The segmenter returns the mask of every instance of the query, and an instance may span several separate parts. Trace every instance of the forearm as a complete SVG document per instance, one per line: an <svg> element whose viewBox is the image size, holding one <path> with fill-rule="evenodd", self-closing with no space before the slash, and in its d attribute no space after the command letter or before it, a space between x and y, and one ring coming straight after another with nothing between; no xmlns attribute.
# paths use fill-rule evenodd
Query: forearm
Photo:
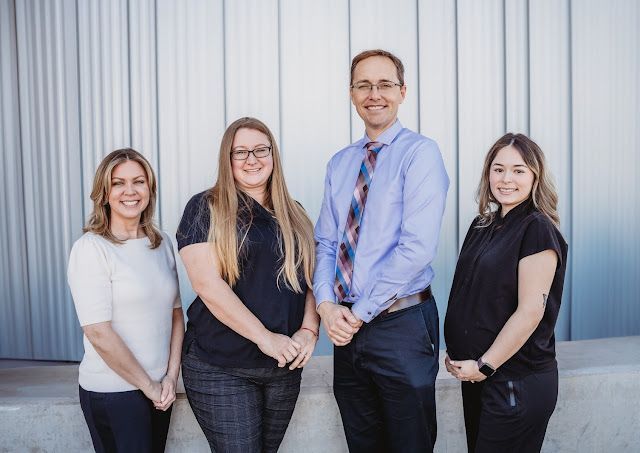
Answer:
<svg viewBox="0 0 640 453"><path fill-rule="evenodd" d="M135 387L144 391L150 388L154 382L141 365L128 347L117 333L112 328L110 322L106 322L88 326L84 328L87 337L96 351L108 366L123 379Z"/></svg>
<svg viewBox="0 0 640 453"><path fill-rule="evenodd" d="M557 255L551 250L545 250L520 260L518 270L518 308L503 327L491 347L483 355L483 360L496 368L500 366L515 354L525 343L533 333L544 316L547 298L550 290L557 262Z"/></svg>
<svg viewBox="0 0 640 453"><path fill-rule="evenodd" d="M484 362L488 363L496 369L502 365L514 355L525 343L537 327L542 317L540 314L532 310L528 310L518 309L508 320L501 330L491 346L482 356Z"/></svg>
<svg viewBox="0 0 640 453"><path fill-rule="evenodd" d="M237 296L225 282L221 280L217 283L197 291L196 292L210 312L221 322L232 330L256 344L258 344L269 332L262 323L240 300Z"/></svg>
<svg viewBox="0 0 640 453"><path fill-rule="evenodd" d="M172 327L169 359L166 374L176 381L180 372L181 352L184 335L184 321L182 308L174 308L172 315Z"/></svg>
<svg viewBox="0 0 640 453"><path fill-rule="evenodd" d="M324 220L320 217L316 231L316 263L313 284L313 288L314 302L317 306L326 300L335 304L336 298L333 288L336 276L335 264L336 260L336 250L337 246L336 242L331 240L329 236L335 234L335 226L331 224L331 220Z"/></svg>
<svg viewBox="0 0 640 453"><path fill-rule="evenodd" d="M316 301L312 291L308 290L306 295L304 315L303 319L302 326L313 330L317 335L319 327L320 319L319 315L316 310Z"/></svg>

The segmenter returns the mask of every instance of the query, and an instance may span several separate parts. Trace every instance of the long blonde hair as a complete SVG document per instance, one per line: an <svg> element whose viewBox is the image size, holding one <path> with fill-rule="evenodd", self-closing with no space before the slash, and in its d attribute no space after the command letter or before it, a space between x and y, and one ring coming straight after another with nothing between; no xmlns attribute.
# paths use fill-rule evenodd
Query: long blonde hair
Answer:
<svg viewBox="0 0 640 453"><path fill-rule="evenodd" d="M155 249L161 244L162 236L153 221L157 195L157 182L152 168L144 156L130 147L113 151L104 158L99 165L94 176L93 185L90 197L93 202L93 209L86 224L83 229L84 232L90 232L99 235L116 244L121 244L125 242L115 237L111 231L111 209L109 203L109 195L111 188L112 171L119 165L127 161L137 162L144 169L149 189L149 204L141 214L140 225L144 232L151 242L151 249Z"/></svg>
<svg viewBox="0 0 640 453"><path fill-rule="evenodd" d="M248 224L242 224L238 212L251 212L249 196L241 191L236 185L233 176L230 156L235 135L238 130L244 128L259 131L267 136L272 147L273 171L268 181L265 202L266 208L272 211L279 228L278 238L279 250L283 259L277 275L278 286L282 278L294 292L303 292L298 278L303 275L308 286L311 286L315 257L315 248L312 223L301 206L292 199L285 184L279 151L273 135L267 126L256 118L244 117L233 122L226 130L221 141L218 168L218 177L215 185L206 194L210 212L210 226L208 234L208 241L214 244L219 260L221 276L232 287L240 277L239 257L244 245L251 222L250 214Z"/></svg>
<svg viewBox="0 0 640 453"><path fill-rule="evenodd" d="M507 133L496 141L487 154L484 163L481 177L477 192L477 197L480 219L479 226L489 226L495 218L499 204L491 192L489 178L491 164L500 150L508 146L513 146L519 153L527 166L535 175L530 198L535 208L549 218L555 226L559 228L560 220L557 212L558 196L552 178L548 171L544 154L538 145L524 134Z"/></svg>

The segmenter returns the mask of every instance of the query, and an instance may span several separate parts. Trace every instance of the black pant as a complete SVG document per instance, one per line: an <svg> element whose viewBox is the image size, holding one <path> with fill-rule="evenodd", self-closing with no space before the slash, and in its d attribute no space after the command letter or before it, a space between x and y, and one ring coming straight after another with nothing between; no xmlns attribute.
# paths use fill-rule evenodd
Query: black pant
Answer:
<svg viewBox="0 0 640 453"><path fill-rule="evenodd" d="M540 452L549 420L555 408L558 391L558 371L554 370L529 375L518 380L504 381L495 381L490 378L479 383L462 382L462 392L468 451L472 453L480 453L489 452L494 453L507 452L528 453Z"/></svg>
<svg viewBox="0 0 640 453"><path fill-rule="evenodd" d="M398 452L404 453L432 451L436 440L435 381L438 369L439 332L437 308L433 297L424 303L386 315L378 316L368 324L364 324L348 345L334 348L334 393L339 407L349 449L351 453Z"/></svg>
<svg viewBox="0 0 640 453"><path fill-rule="evenodd" d="M94 448L97 453L114 452L124 453L131 452L164 452L169 427L172 407L165 411L160 411L154 408L153 404L140 390L104 393L88 391L79 386L79 392L80 404L91 435Z"/></svg>
<svg viewBox="0 0 640 453"><path fill-rule="evenodd" d="M209 443L212 452L240 452L245 453L276 452L282 441L290 420L299 394L301 378L301 368L291 371L287 368L230 368L213 366L200 360L191 346L183 356L182 365L183 380L187 396L194 414Z"/></svg>

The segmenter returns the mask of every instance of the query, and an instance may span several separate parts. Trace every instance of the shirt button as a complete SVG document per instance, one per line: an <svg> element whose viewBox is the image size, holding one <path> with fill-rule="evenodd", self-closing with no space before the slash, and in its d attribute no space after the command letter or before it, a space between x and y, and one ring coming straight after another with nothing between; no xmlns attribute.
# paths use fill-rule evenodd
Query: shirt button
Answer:
<svg viewBox="0 0 640 453"><path fill-rule="evenodd" d="M468 332L466 328L464 331L465 336L466 335L467 335Z"/></svg>
<svg viewBox="0 0 640 453"><path fill-rule="evenodd" d="M351 298L355 297L355 294L352 293L351 295L350 293L350 297L353 297Z"/></svg>
<svg viewBox="0 0 640 453"><path fill-rule="evenodd" d="M370 315L371 315L371 312L366 312Z"/></svg>

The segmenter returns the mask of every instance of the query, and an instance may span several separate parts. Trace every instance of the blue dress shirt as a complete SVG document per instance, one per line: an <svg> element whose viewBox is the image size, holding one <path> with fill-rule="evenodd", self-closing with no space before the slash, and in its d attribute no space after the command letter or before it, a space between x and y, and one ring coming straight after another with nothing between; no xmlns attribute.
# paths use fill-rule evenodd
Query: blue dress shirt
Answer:
<svg viewBox="0 0 640 453"><path fill-rule="evenodd" d="M384 145L379 153L360 228L354 263L351 289L346 301L353 303L352 312L367 323L392 304L395 299L416 293L430 285L434 275L431 263L435 257L449 182L440 151L435 141L408 130L397 121L375 140ZM337 249L342 238L354 189L369 138L365 137L339 151L328 163L322 208L315 230L317 257L314 279L314 293L317 304L327 301L337 303L334 288L336 271Z"/></svg>

